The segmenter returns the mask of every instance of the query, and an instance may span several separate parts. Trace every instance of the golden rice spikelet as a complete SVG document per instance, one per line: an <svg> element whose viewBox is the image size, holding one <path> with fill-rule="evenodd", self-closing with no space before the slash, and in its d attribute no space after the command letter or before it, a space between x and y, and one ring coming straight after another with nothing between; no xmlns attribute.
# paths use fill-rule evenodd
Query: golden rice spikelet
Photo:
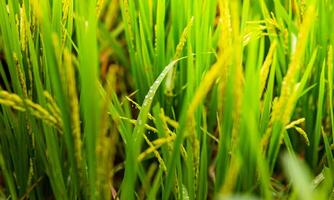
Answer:
<svg viewBox="0 0 334 200"><path fill-rule="evenodd" d="M33 12L33 13L37 20L41 20L43 18L42 11L43 13L42 8L40 2L37 0L31 0L30 2Z"/></svg>
<svg viewBox="0 0 334 200"><path fill-rule="evenodd" d="M188 109L187 116L189 122L190 132L194 133L193 128L195 123L193 115L196 111L197 108L205 97L217 79L221 76L221 89L224 90L226 82L229 78L231 69L229 68L233 63L236 67L235 76L235 83L237 86L237 88L242 86L243 74L241 62L241 56L236 55L232 56L232 46L236 49L237 53L241 50L242 42L238 27L239 23L238 18L236 12L232 18L230 7L229 1L224 1L220 1L219 8L221 9L220 13L222 14L221 22L222 22L222 31L221 39L219 44L220 50L217 61L205 75L198 88L195 94L193 99L190 104ZM195 135L196 134L192 134L190 139L191 139L192 146L194 151L195 183L196 184L197 180L199 165L199 143ZM235 91L234 95L239 98L242 94L242 89ZM240 112L239 111L237 111L233 117L236 122ZM236 108L240 108L240 102L236 102ZM233 11L234 13L237 10L234 4ZM233 127L237 130L237 125ZM231 55L233 58L233 60L230 59ZM232 19L233 18L234 21L232 25ZM232 131L235 133L238 131Z"/></svg>
<svg viewBox="0 0 334 200"><path fill-rule="evenodd" d="M294 128L304 139L306 144L309 146L310 144L308 137L305 131L301 128L296 125L299 125L305 122L305 118L301 118L299 119L298 119L289 123L286 127L285 125L285 129L289 129Z"/></svg>
<svg viewBox="0 0 334 200"><path fill-rule="evenodd" d="M238 136L237 137L239 130L239 124L241 109L243 98L243 92L244 76L242 64L242 37L240 33L240 21L239 14L238 10L239 10L238 6L239 6L237 2L233 1L232 3L231 1L232 30L232 34L234 38L233 43L233 47L234 51L233 56L234 62L231 64L235 65L230 67L235 67L235 73L234 84L236 89L234 91L234 100L235 98L234 107L233 118L234 122L232 132L232 145L233 143L235 147L237 143L238 142L233 142L237 140Z"/></svg>
<svg viewBox="0 0 334 200"><path fill-rule="evenodd" d="M163 125L165 136L167 136L167 135L176 137L176 134L173 132L169 130L167 122L167 118L164 113L164 111L161 107L160 114L160 118L162 119ZM188 158L188 156L184 146L183 147L182 143L180 149L181 155L184 159L185 160L189 159ZM171 149L172 151L173 145L172 143L168 143L168 147L170 151Z"/></svg>
<svg viewBox="0 0 334 200"><path fill-rule="evenodd" d="M144 138L146 142L152 150L160 165L160 166L165 173L167 174L167 168L165 163L160 154L156 149L152 142L148 139L146 135L144 135Z"/></svg>
<svg viewBox="0 0 334 200"><path fill-rule="evenodd" d="M131 16L130 13L129 4L128 0L123 0L124 9L125 21L127 24L129 32L128 32L130 40L130 47L133 49L135 49L134 40L134 34L132 28Z"/></svg>
<svg viewBox="0 0 334 200"><path fill-rule="evenodd" d="M96 11L96 16L99 17L101 13L101 10L102 12L104 5L104 1L106 0L97 0Z"/></svg>
<svg viewBox="0 0 334 200"><path fill-rule="evenodd" d="M63 0L62 3L62 7L63 5L62 10L62 15L63 13L62 20L63 24L65 24L66 21L68 16L72 1L73 0Z"/></svg>
<svg viewBox="0 0 334 200"><path fill-rule="evenodd" d="M23 5L20 9L20 38L21 48L24 53L27 49L27 35L26 31L27 27L27 22L25 6Z"/></svg>
<svg viewBox="0 0 334 200"><path fill-rule="evenodd" d="M183 32L181 36L180 40L176 48L176 50L173 60L179 59L183 50L185 44L187 40L187 39L192 27L194 19L194 17L192 17L187 25L183 31Z"/></svg>
<svg viewBox="0 0 334 200"><path fill-rule="evenodd" d="M149 147L143 152L138 156L137 160L139 161L143 161L146 156L155 151L157 151L158 148L164 144L169 143L175 140L176 135L173 135L162 138L159 138L151 142L149 143L151 143L150 147ZM167 174L167 171L166 172Z"/></svg>
<svg viewBox="0 0 334 200"><path fill-rule="evenodd" d="M219 67L225 70L222 70L221 74L222 76L223 82L227 80L227 77L229 73L227 71L227 66L230 59L226 59L230 57L231 53L231 46L233 42L232 39L232 32L231 15L228 2L226 1L219 1L219 4L220 12L222 16L220 16L220 22L222 25L222 34L219 41L219 48L218 59L214 66L212 68L216 67L215 66Z"/></svg>
<svg viewBox="0 0 334 200"><path fill-rule="evenodd" d="M74 67L72 63L71 56L72 56L70 52L66 49L65 48L64 55L64 59L66 74L66 82L69 100L71 113L72 129L74 138L78 143L76 147L78 151L79 152L80 152L81 146L81 138L80 133L81 135L80 120L80 114L78 97L76 87L75 88L76 84L75 76Z"/></svg>
<svg viewBox="0 0 334 200"><path fill-rule="evenodd" d="M59 117L60 119L61 117L61 113L60 109L51 95L48 91L44 91L43 93L45 97L48 101L48 102L50 105L51 108L52 106L52 113L53 113Z"/></svg>
<svg viewBox="0 0 334 200"><path fill-rule="evenodd" d="M305 0L301 0L300 3L300 14L301 20L302 22L305 14L305 13L307 5Z"/></svg>
<svg viewBox="0 0 334 200"><path fill-rule="evenodd" d="M53 113L53 114L56 119L58 124L62 124L61 112L55 101L50 94L46 91L43 92L45 93L43 93L48 102L48 104L47 105L51 113Z"/></svg>
<svg viewBox="0 0 334 200"><path fill-rule="evenodd" d="M17 95L15 94L11 94L8 92L4 90L1 90L0 93L0 98L5 99L12 102L17 105L21 105L23 104L23 100Z"/></svg>
<svg viewBox="0 0 334 200"><path fill-rule="evenodd" d="M222 47L226 47L232 44L232 28L231 15L228 1L224 0L223 1L219 1L219 4L220 12L222 15L220 19L223 27L222 30L222 35L219 46ZM224 37L222 36L229 36L228 38Z"/></svg>
<svg viewBox="0 0 334 200"><path fill-rule="evenodd" d="M35 103L28 99L26 99L25 102L30 110L31 113L35 116L41 119L43 119L50 123L51 124L55 124L56 126L60 126L57 122L56 118L50 114L47 110L38 104Z"/></svg>
<svg viewBox="0 0 334 200"><path fill-rule="evenodd" d="M67 23L72 21L73 20L73 16L71 14L70 16L71 10L69 10L73 8L73 1L71 0L63 0L62 5L63 3L63 6L62 11L63 9L62 16L62 26L61 43L61 49L64 49L65 44L67 39L70 34L67 29Z"/></svg>
<svg viewBox="0 0 334 200"><path fill-rule="evenodd" d="M281 94L278 100L273 104L272 115L270 120L269 127L266 132L262 139L262 146L264 151L268 144L269 139L272 131L272 125L277 122L280 122L284 127L288 124L292 113L294 108L295 103L298 97L296 91L298 88L297 80L297 76L300 72L304 54L306 47L308 35L314 22L315 9L312 4L308 9L308 10L302 25L301 25L297 43L296 50L293 56L286 75L285 76L282 83Z"/></svg>
<svg viewBox="0 0 334 200"><path fill-rule="evenodd" d="M105 22L106 26L110 30L111 26L112 28L113 26L116 21L117 17L118 16L114 14L117 13L119 8L119 0L111 0L111 2L109 2L108 8L106 10Z"/></svg>
<svg viewBox="0 0 334 200"><path fill-rule="evenodd" d="M50 125L54 126L61 134L63 129L62 122L58 122L57 119L44 108L40 105L31 101L30 99L23 99L16 94L7 92L8 91L1 90L0 93L0 104L7 106L19 111L24 112L28 111L34 116L39 119L40 119Z"/></svg>
<svg viewBox="0 0 334 200"><path fill-rule="evenodd" d="M21 111L25 111L25 109L15 104L15 102L5 99L2 99L0 96L0 104L10 107L14 108L16 110Z"/></svg>
<svg viewBox="0 0 334 200"><path fill-rule="evenodd" d="M104 101L102 105L101 121L96 146L97 166L97 177L96 182L98 188L102 188L99 191L98 196L104 199L110 199L110 193L109 186L112 180L108 177L112 176L109 169L114 165L110 162L114 159L115 151L115 139L117 132L115 128L113 128L114 131L110 132L110 121L108 111L111 100L112 94L115 88L115 75L118 68L110 68L110 69L107 75L105 91Z"/></svg>
<svg viewBox="0 0 334 200"><path fill-rule="evenodd" d="M298 120L293 121L286 126L285 128L288 129L293 128L293 127L303 123L305 122L305 118L299 118L301 119L296 119Z"/></svg>
<svg viewBox="0 0 334 200"><path fill-rule="evenodd" d="M181 55L185 44L192 27L194 19L194 17L192 17L187 25L184 29L179 42L176 48L176 52L175 52L173 60L175 60L179 59ZM168 96L172 96L174 87L174 83L176 74L176 68L172 68L168 73L166 78L165 85L165 92Z"/></svg>
<svg viewBox="0 0 334 200"><path fill-rule="evenodd" d="M277 41L275 40L274 40L271 45L269 49L269 51L264 62L260 71L260 96L261 96L264 90L268 76L270 69L270 67L272 63L274 54L276 50L277 45Z"/></svg>
<svg viewBox="0 0 334 200"><path fill-rule="evenodd" d="M308 138L307 133L301 128L296 126L294 127L297 132L303 137L307 146L310 146L310 142Z"/></svg>
<svg viewBox="0 0 334 200"><path fill-rule="evenodd" d="M238 174L241 168L241 164L240 157L237 155L231 157L231 163L228 169L228 171L226 179L220 190L221 193L225 195L227 195L231 193L234 189L235 186L237 182Z"/></svg>
<svg viewBox="0 0 334 200"><path fill-rule="evenodd" d="M52 41L55 54L56 60L58 65L61 78L64 79L65 75L64 76L64 72L61 67L62 59L62 54L63 56L62 49L60 43L59 36L55 33L53 33L52 36Z"/></svg>
<svg viewBox="0 0 334 200"><path fill-rule="evenodd" d="M120 119L124 120L134 125L137 123L137 120L132 119L120 116ZM151 132L156 133L158 132L157 129L147 124L145 124L145 129L149 131L153 131Z"/></svg>
<svg viewBox="0 0 334 200"><path fill-rule="evenodd" d="M76 88L76 84L74 67L72 63L72 55L67 48L66 50L65 48L63 58L64 56L64 66L66 74L66 83L70 108L71 116L70 114L71 119L71 123L72 135L74 143L75 155L76 162L80 178L82 179L84 176L84 170L82 152L81 128L80 125L80 113L78 97Z"/></svg>
<svg viewBox="0 0 334 200"><path fill-rule="evenodd" d="M233 42L232 39L232 30L231 15L228 1L219 1L219 5L221 16L222 29L222 33L219 45L220 50L218 54L218 58L215 64L211 68L205 75L198 88L191 103L190 103L187 115L189 119L192 118L193 114L198 106L204 98L211 88L213 84L217 79L217 78L221 77L221 90L223 91L225 87L225 84L227 80L229 75L228 66L231 64L230 57L232 55L232 51L231 47Z"/></svg>
<svg viewBox="0 0 334 200"><path fill-rule="evenodd" d="M15 66L18 73L19 80L22 88L22 90L24 97L28 97L26 82L25 76L20 65L19 58L18 58L16 53L13 53L13 58L15 62Z"/></svg>
<svg viewBox="0 0 334 200"><path fill-rule="evenodd" d="M313 6L309 7L309 12L302 25L298 36L298 40L297 44L296 51L289 66L287 73L282 82L281 95L277 103L277 111L281 110L279 111L281 112L275 113L277 115L273 115L273 119L277 118L281 118L283 113L283 116L289 116L292 111L291 109L286 110L284 109L278 109L281 108L279 107L284 108L286 103L294 91L296 84L296 80L297 76L300 71L307 42L307 38L310 30L312 26L314 19L314 13L315 11ZM289 122L287 121L283 121L283 124L287 124ZM286 105L287 108L291 106L292 105Z"/></svg>
<svg viewBox="0 0 334 200"><path fill-rule="evenodd" d="M224 95L225 91L226 84L229 76L231 74L230 71L229 65L231 64L232 48L233 41L232 32L231 12L229 8L229 4L228 1L219 1L219 6L220 12L222 16L220 18L220 23L222 23L222 31L219 43L219 48L218 59L214 66L213 65L212 69L217 68L216 70L220 71L219 76L220 76L219 89L221 90L222 96ZM219 100L219 107L222 108L223 101L220 101ZM223 100L223 96L222 99Z"/></svg>
<svg viewBox="0 0 334 200"><path fill-rule="evenodd" d="M243 98L244 78L244 74L242 64L242 49L243 43L242 36L240 32L240 25L239 4L235 1L230 1L230 11L231 19L230 21L231 25L231 29L230 33L232 37L231 45L230 50L232 52L233 47L233 53L229 53L231 54L232 62L226 65L226 71L229 72L233 71L234 73L227 74L225 81L233 81L233 84L236 89L233 92L233 96L235 100L233 106L233 111L232 115L233 123L231 139L231 145L230 150L231 154L231 158L229 166L229 170L228 174L231 175L227 177L221 189L221 194L228 194L232 191L235 186L239 172L240 167L240 163L238 155L237 149L239 145L240 117L242 105ZM224 1L227 2L227 0Z"/></svg>

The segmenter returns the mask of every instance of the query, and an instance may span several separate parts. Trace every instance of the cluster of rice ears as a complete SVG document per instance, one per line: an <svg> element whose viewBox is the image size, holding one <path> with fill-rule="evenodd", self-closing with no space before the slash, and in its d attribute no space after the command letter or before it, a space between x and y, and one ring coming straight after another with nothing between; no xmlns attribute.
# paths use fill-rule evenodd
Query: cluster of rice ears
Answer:
<svg viewBox="0 0 334 200"><path fill-rule="evenodd" d="M330 0L280 0L266 1L234 0L148 0L144 1L122 0L57 0L49 1L27 0L0 0L0 199L125 199L306 199L334 199L334 115L333 86L334 2Z"/></svg>

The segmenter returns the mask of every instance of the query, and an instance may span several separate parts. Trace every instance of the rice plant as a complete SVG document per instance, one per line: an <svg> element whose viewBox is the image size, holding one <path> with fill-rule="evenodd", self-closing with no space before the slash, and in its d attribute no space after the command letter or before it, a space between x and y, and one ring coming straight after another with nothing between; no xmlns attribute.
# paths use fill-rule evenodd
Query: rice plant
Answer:
<svg viewBox="0 0 334 200"><path fill-rule="evenodd" d="M333 86L334 2L330 0L156 0L57 0L49 1L27 0L0 0L0 199L165 199L334 199L334 115Z"/></svg>

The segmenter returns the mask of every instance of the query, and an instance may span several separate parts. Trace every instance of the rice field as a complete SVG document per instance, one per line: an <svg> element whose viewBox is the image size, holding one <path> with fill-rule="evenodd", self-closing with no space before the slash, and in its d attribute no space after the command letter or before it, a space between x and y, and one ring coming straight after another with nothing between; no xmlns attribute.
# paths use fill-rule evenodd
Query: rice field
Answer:
<svg viewBox="0 0 334 200"><path fill-rule="evenodd" d="M319 200L334 199L334 114L333 88L334 0L88 0L0 0L0 199L47 199L51 200L82 199L100 200L167 199L215 199L219 200L240 199L288 199Z"/></svg>

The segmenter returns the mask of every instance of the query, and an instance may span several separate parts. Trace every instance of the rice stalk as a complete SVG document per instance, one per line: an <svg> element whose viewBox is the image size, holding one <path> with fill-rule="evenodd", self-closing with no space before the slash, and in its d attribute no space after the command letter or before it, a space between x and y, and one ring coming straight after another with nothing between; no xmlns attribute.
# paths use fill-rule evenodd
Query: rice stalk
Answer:
<svg viewBox="0 0 334 200"><path fill-rule="evenodd" d="M231 15L228 6L229 5L227 1L219 1L220 5L219 7L222 14L221 18L222 28L222 34L219 46L221 48L218 56L218 60L215 63L205 75L195 94L194 97L189 106L187 117L191 119L193 114L201 102L207 94L211 88L214 82L221 76L221 89L224 90L225 84L229 75L228 67L230 58L232 54L232 48L231 50L232 42L232 36Z"/></svg>
<svg viewBox="0 0 334 200"><path fill-rule="evenodd" d="M240 127L240 120L242 103L244 98L244 75L242 63L242 51L241 46L242 48L242 42L239 28L240 24L239 16L238 11L238 5L236 2L232 2L231 5L231 15L232 33L234 37L233 45L235 53L233 64L234 64L235 70L234 79L233 84L234 84L236 88L233 93L234 98L235 100L234 104L234 108L232 116L233 120L232 137L232 152L234 152L234 149L237 148L238 142L238 134Z"/></svg>
<svg viewBox="0 0 334 200"><path fill-rule="evenodd" d="M72 61L72 54L65 48L63 58L63 66L66 70L62 70L65 76L63 80L65 84L68 97L70 113L71 129L71 134L73 138L74 148L74 155L80 183L79 184L83 189L86 185L86 177L83 153L82 151L83 147L81 136L81 131L80 110L78 96L77 92L75 74L74 67ZM83 195L87 195L86 193Z"/></svg>
<svg viewBox="0 0 334 200"><path fill-rule="evenodd" d="M224 182L224 183L220 190L220 193L227 196L231 194L236 184L239 171L241 167L241 163L239 158L237 157L239 156L233 156L231 159L231 164L230 164L226 179Z"/></svg>
<svg viewBox="0 0 334 200"><path fill-rule="evenodd" d="M173 60L176 60L180 58L184 47L191 30L193 24L194 18L195 17L192 17L183 31L179 42L176 48L176 51L174 55ZM168 72L165 83L165 94L168 96L172 96L173 94L173 90L175 86L176 69L177 68L173 68L172 70Z"/></svg>
<svg viewBox="0 0 334 200"><path fill-rule="evenodd" d="M101 189L99 195L98 193L99 198L110 199L111 195L109 187L112 184L111 179L112 175L109 171L113 166L112 162L114 158L113 157L115 152L115 139L116 131L111 132L109 129L116 130L116 128L111 128L110 123L109 116L107 111L111 101L111 97L115 89L116 80L115 79L115 74L117 69L111 68L108 73L106 86L105 89L106 93L102 108L100 129L98 134L96 150L97 162L98 167L97 168L97 187ZM114 145L112 148L110 148L112 144Z"/></svg>
<svg viewBox="0 0 334 200"><path fill-rule="evenodd" d="M297 80L296 80L303 63L302 63L307 43L307 38L314 22L314 17L315 10L314 6L310 6L307 14L304 20L299 33L296 51L289 66L287 73L282 82L281 94L279 98L273 105L272 114L269 127L266 132L261 141L262 148L264 151L267 147L272 130L272 125L275 123L280 123L284 126L289 122L294 106L298 96L297 96L296 92L298 88ZM279 140L283 139L280 135Z"/></svg>
<svg viewBox="0 0 334 200"><path fill-rule="evenodd" d="M334 127L333 129L334 123L334 119L333 102L333 46L331 45L329 45L327 58L328 72L328 86L329 92L328 97L329 103L329 107L330 121L331 121L330 125L332 128L332 135L334 138ZM333 143L334 145L334 140Z"/></svg>
<svg viewBox="0 0 334 200"><path fill-rule="evenodd" d="M274 55L276 50L277 44L277 43L275 40L270 46L269 51L265 60L261 68L260 75L260 93L259 91L260 96L261 96L265 88L266 82L269 74L270 68L270 67L272 64Z"/></svg>

